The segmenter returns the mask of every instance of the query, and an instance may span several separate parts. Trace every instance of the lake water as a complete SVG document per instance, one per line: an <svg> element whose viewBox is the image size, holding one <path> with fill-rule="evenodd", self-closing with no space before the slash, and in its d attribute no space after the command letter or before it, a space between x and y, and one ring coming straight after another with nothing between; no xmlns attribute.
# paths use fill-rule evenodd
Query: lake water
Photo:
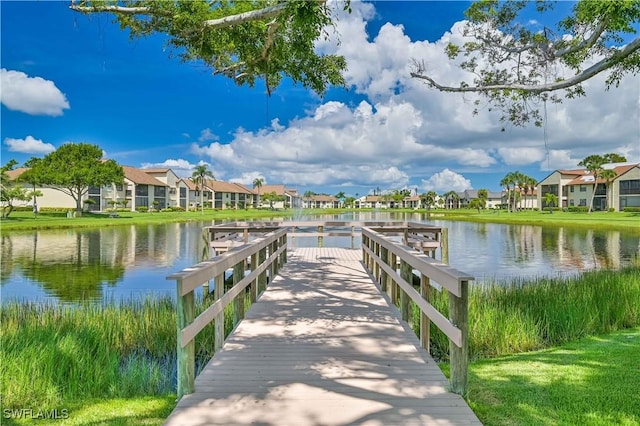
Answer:
<svg viewBox="0 0 640 426"><path fill-rule="evenodd" d="M2 303L12 300L43 302L75 302L81 300L112 301L156 295L175 296L175 283L164 277L201 261L205 247L201 228L211 223L191 222L138 226L123 226L94 229L39 231L2 235L2 254L0 296ZM476 277L476 282L524 277L569 275L596 268L618 268L629 264L640 251L640 236L622 231L595 231L576 228L489 224L446 221L420 214L369 212L295 219L324 220L408 220L446 227L449 231L449 256L451 265ZM323 239L325 246L336 245L350 247L351 238L327 238ZM316 245L316 239L296 238L295 246Z"/></svg>

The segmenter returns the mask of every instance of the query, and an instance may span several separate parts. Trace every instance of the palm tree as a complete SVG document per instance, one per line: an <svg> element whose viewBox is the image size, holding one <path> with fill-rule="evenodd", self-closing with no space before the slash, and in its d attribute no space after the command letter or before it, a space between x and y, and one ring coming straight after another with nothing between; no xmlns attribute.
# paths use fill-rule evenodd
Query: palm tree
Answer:
<svg viewBox="0 0 640 426"><path fill-rule="evenodd" d="M203 163L204 164L197 165L194 169L192 177L198 186L198 183L200 188L201 202L201 211L204 215L204 193L205 181L206 177L210 177L211 179L215 179L213 173L208 169L207 165Z"/></svg>
<svg viewBox="0 0 640 426"><path fill-rule="evenodd" d="M513 182L514 187L513 196L513 212L520 210L518 206L522 195L522 191L526 184L527 176L522 173L516 170L513 174ZM526 200L526 192L525 194L525 202ZM515 190L517 186L517 191Z"/></svg>
<svg viewBox="0 0 640 426"><path fill-rule="evenodd" d="M558 196L550 192L549 192L545 194L544 202L549 206L549 210L551 214L553 212L552 208L553 206L558 204Z"/></svg>
<svg viewBox="0 0 640 426"><path fill-rule="evenodd" d="M530 190L531 191L531 195L533 196L536 185L537 185L537 181L534 177L526 176L525 185L526 185L525 190L525 199ZM531 210L533 210L534 206L533 201L533 197L531 199ZM525 209L526 207L526 200L525 202Z"/></svg>
<svg viewBox="0 0 640 426"><path fill-rule="evenodd" d="M432 205L434 204L437 197L437 193L433 191L429 191L429 192L421 194L420 197L421 201L424 206L426 206L427 210L430 210Z"/></svg>
<svg viewBox="0 0 640 426"><path fill-rule="evenodd" d="M610 187L611 183L615 178L618 174L612 169L605 169L601 172L600 176L604 181L605 179L606 195L606 206L608 210L611 207L609 202L610 198ZM595 192L595 186L594 188L594 194Z"/></svg>
<svg viewBox="0 0 640 426"><path fill-rule="evenodd" d="M509 172L503 178L500 182L500 185L505 187L506 189L507 201L507 212L511 211L511 197L510 186L513 184L515 188L515 176L514 172Z"/></svg>
<svg viewBox="0 0 640 426"><path fill-rule="evenodd" d="M346 197L345 193L342 191L341 191L334 196L339 200L341 206L345 205L344 204L344 200Z"/></svg>
<svg viewBox="0 0 640 426"><path fill-rule="evenodd" d="M485 208L486 206L487 201L488 197L488 190L486 189L480 189L477 194L479 202L480 202L481 208Z"/></svg>
<svg viewBox="0 0 640 426"><path fill-rule="evenodd" d="M253 186L254 190L256 187L258 190L258 199L256 204L259 208L260 204L260 191L262 186L264 182L264 179L262 178L257 178L253 180Z"/></svg>

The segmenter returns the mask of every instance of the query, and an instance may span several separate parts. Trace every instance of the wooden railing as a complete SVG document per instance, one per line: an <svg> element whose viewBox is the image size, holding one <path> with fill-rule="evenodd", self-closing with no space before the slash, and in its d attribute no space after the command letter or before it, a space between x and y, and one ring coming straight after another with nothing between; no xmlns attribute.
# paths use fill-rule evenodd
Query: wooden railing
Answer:
<svg viewBox="0 0 640 426"><path fill-rule="evenodd" d="M379 284L382 291L389 295L392 303L398 305L403 320L409 322L411 300L420 310L420 328L419 335L422 346L429 352L430 324L432 321L450 340L450 388L455 393L464 394L467 388L468 348L468 284L474 278L449 266L423 254L418 254L410 248L393 241L381 233L365 227L362 231L363 263ZM429 303L430 287L433 280L449 293L449 320ZM418 272L420 279L420 292L413 287L414 270Z"/></svg>
<svg viewBox="0 0 640 426"><path fill-rule="evenodd" d="M209 242L209 247L218 252L223 252L231 248L247 243L252 236L282 228L287 228L291 246L295 247L297 238L317 238L317 246L323 247L325 237L351 237L351 247L355 248L355 237L360 236L362 228L367 227L383 233L388 236L402 236L403 243L425 253L429 253L435 258L436 249L441 249L441 257L443 261L448 262L448 237L447 228L414 222L386 221L279 221L277 222L234 222L204 227L205 240Z"/></svg>
<svg viewBox="0 0 640 426"><path fill-rule="evenodd" d="M287 258L286 252L289 235L309 236L309 232L294 232L302 228L317 228L318 232L311 235L353 235L356 231L362 234L363 263L384 291L388 293L393 303L399 306L403 321L409 321L411 300L420 310L420 340L423 347L429 352L429 330L431 321L450 339L451 368L450 381L452 391L463 394L466 390L468 354L468 282L474 278L434 259L436 247L441 247L443 261L447 259L447 229L409 222L243 222L206 227L204 231L208 243L237 239L239 246L229 246L227 252L167 277L177 283L177 351L178 369L177 392L179 398L194 391L195 371L195 336L210 323L214 322L214 351L218 351L224 344L224 308L232 304L234 327L244 316L244 302L248 287L252 303L275 277ZM428 297L432 280L449 292L449 320L429 304ZM214 303L196 318L194 290L201 286L207 286L214 279ZM225 272L233 270L233 287L225 292ZM413 286L413 270L418 272L420 279L420 293ZM402 241L393 241L390 236L403 236ZM349 231L325 230L346 227ZM248 258L251 272L246 275Z"/></svg>
<svg viewBox="0 0 640 426"><path fill-rule="evenodd" d="M244 304L248 286L251 300L255 302L259 294L266 288L267 280L272 281L281 266L286 262L287 232L285 227L271 232L260 238L239 247L233 248L225 253L169 276L167 279L176 281L177 289L177 393L179 398L194 391L195 371L195 337L208 323L214 322L214 351L218 351L224 344L224 309L233 303L233 313L234 327L244 316ZM194 290L203 285L208 285L210 280L214 280L214 289L213 294L215 302L195 318L195 303ZM229 270L233 270L233 287L225 292L225 273ZM250 273L245 276L247 262L250 258Z"/></svg>

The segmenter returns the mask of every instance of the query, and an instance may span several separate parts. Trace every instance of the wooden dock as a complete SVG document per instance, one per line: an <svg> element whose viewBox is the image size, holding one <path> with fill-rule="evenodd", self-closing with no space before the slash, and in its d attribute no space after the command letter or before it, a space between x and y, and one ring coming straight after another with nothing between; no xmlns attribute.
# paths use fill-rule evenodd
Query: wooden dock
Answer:
<svg viewBox="0 0 640 426"><path fill-rule="evenodd" d="M448 381L433 360L420 345L415 335L400 318L397 310L381 292L362 265L362 251L336 248L299 248L288 252L288 261L262 295L195 381L195 393L185 395L167 420L166 425L259 425L263 426L350 425L477 425L481 424L461 396L447 391Z"/></svg>

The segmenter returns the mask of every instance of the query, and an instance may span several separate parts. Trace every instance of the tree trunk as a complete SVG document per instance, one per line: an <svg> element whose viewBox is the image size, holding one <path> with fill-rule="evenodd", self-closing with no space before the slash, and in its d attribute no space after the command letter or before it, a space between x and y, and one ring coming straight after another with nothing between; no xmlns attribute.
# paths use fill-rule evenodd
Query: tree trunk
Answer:
<svg viewBox="0 0 640 426"><path fill-rule="evenodd" d="M593 204L598 184L597 185L597 181L594 185L593 191L589 205L588 213L591 213L593 208ZM597 177L593 177L596 178L597 180Z"/></svg>

